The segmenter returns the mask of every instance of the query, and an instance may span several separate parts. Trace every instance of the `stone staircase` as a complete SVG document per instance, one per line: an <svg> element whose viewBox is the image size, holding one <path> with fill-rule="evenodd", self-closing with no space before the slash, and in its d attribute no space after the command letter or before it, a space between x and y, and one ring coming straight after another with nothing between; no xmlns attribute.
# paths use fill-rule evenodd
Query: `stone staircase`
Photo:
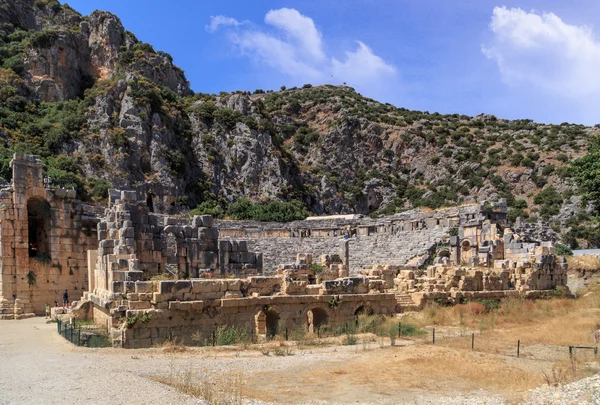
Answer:
<svg viewBox="0 0 600 405"><path fill-rule="evenodd" d="M448 229L441 227L436 228L401 232L394 234L376 234L368 236L360 236L356 238L350 238L350 273L356 275L363 269L367 269L377 264L405 265L409 262L418 268L429 256L429 251L446 237ZM271 274L279 264L294 263L297 253L312 253L314 260L318 262L320 255L339 253L339 248L344 239L340 237L309 237L305 238L269 238L247 239L248 250L263 253L263 265L265 274Z"/></svg>
<svg viewBox="0 0 600 405"><path fill-rule="evenodd" d="M415 311L419 309L409 294L404 292L396 292L395 296L397 304L397 311L402 312Z"/></svg>

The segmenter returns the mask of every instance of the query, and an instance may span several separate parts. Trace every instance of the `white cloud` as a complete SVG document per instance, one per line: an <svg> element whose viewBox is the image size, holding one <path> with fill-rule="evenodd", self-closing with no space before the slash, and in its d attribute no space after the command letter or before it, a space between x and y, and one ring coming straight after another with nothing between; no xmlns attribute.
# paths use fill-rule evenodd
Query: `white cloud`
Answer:
<svg viewBox="0 0 600 405"><path fill-rule="evenodd" d="M298 82L303 81L315 84L328 82L345 83L373 97L381 96L390 92L390 83L396 83L397 69L374 53L372 49L358 40L357 50L342 52L346 56L341 61L327 53L322 34L317 28L313 20L294 9L283 8L276 10L272 10L267 13L264 20L266 26L261 28L239 28L239 24L228 24L237 27L229 32L228 39L235 45L242 55L251 58L256 64L268 66ZM220 17L229 21L228 17ZM224 24L218 22L217 27Z"/></svg>
<svg viewBox="0 0 600 405"><path fill-rule="evenodd" d="M250 57L258 63L267 65L279 71L294 77L301 77L310 80L318 80L322 73L309 63L300 58L294 45L262 32L250 31L246 31L242 33L232 33L230 37L231 41L238 46L243 55Z"/></svg>
<svg viewBox="0 0 600 405"><path fill-rule="evenodd" d="M396 68L386 62L380 57L374 54L370 48L362 42L358 41L359 48L354 52L346 52L346 59L342 62L334 58L332 60L332 70L334 77L340 78L348 82L357 82L361 83L367 81L371 78L379 79L380 78L394 76L396 73Z"/></svg>
<svg viewBox="0 0 600 405"><path fill-rule="evenodd" d="M565 23L561 18L552 13L543 13L527 12L517 8L495 7L489 29L493 35L491 42L482 48L485 55L496 62L500 70L503 81L512 86L532 86L558 96L571 98L584 102L590 101L590 97L600 90L600 76L597 72L597 68L600 64L600 45L589 28Z"/></svg>
<svg viewBox="0 0 600 405"><path fill-rule="evenodd" d="M220 15L218 16L210 16L211 23L204 28L209 32L214 32L218 30L220 26L239 26L245 24L245 22L240 22L233 18Z"/></svg>
<svg viewBox="0 0 600 405"><path fill-rule="evenodd" d="M285 32L288 36L289 41L295 44L299 51L308 57L318 61L325 59L325 54L323 50L322 37L311 18L304 16L294 9L284 8L277 10L272 10L267 13L265 17L265 23L272 25Z"/></svg>

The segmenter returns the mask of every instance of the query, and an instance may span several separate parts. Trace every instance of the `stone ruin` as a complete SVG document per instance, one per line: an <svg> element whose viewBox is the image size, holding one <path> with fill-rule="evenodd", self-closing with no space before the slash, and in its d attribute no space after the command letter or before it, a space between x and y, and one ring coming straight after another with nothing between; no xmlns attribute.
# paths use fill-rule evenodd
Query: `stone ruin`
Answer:
<svg viewBox="0 0 600 405"><path fill-rule="evenodd" d="M556 256L551 241L532 241L530 228L525 236L507 228L505 203L473 205L428 212L405 213L377 220L354 217L304 221L288 224L271 224L258 228L252 223L215 222L211 216L168 216L154 212L136 192L110 190L107 210L102 215L75 199L75 190L45 180L39 157L14 154L12 184L0 184L0 319L14 319L43 313L44 305L59 300L65 288L73 301L82 298L71 316L90 319L109 328L113 344L125 347L147 347L175 338L187 344L194 337L208 338L224 325L244 328L259 340L279 330L334 328L353 322L361 311L387 315L421 308L432 300L454 303L475 299L498 299L509 296L538 297L566 284L566 259ZM265 268L264 246L269 246L269 268ZM281 253L278 264L274 265L279 248Z"/></svg>
<svg viewBox="0 0 600 405"><path fill-rule="evenodd" d="M10 163L13 174L10 184L0 178L0 319L18 319L43 314L46 303L52 307L55 301L62 301L62 292L68 289L70 300L78 300L87 288L87 250L97 246L96 219L76 197L75 190L69 185L58 184L43 175L43 165L37 156L16 153Z"/></svg>
<svg viewBox="0 0 600 405"><path fill-rule="evenodd" d="M109 205L104 217L98 224L99 249L88 251L90 288L76 312L76 316L92 319L111 328L113 342L124 347L147 347L176 337L187 343L192 336L203 336L207 339L222 325L245 328L259 339L281 327L292 330L302 326L313 332L322 327L335 327L353 321L358 310L368 307L381 314L392 314L396 307L395 294L385 293L380 282L366 277L347 277L347 268L342 262L343 253L324 256L320 266L313 266L311 254L298 255L295 265L283 265L278 275L262 276L261 253L248 252L246 241L220 238L211 216L169 217L148 212L145 202L138 200L135 192L111 191Z"/></svg>
<svg viewBox="0 0 600 405"><path fill-rule="evenodd" d="M371 271L371 276L375 272L379 272L389 286L392 275L396 273L393 283L398 291L410 295L417 307L422 307L427 301L436 300L453 304L472 299L492 299L515 295L535 298L545 291L567 286L567 258L556 256L552 242L532 243L520 243L520 237L507 227L502 233L496 224L487 222L479 226L471 224L460 229L457 236L451 237L451 248L440 247L433 265L428 266L425 272L378 266Z"/></svg>

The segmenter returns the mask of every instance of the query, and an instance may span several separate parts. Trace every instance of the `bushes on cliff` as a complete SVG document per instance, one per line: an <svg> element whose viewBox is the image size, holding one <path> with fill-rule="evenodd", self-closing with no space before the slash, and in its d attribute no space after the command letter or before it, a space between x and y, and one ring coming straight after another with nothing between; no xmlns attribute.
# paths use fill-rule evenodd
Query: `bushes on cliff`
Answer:
<svg viewBox="0 0 600 405"><path fill-rule="evenodd" d="M227 215L233 219L242 220L269 221L286 222L305 219L309 214L305 206L302 202L295 200L288 202L283 202L273 201L267 204L255 203L246 198L242 198L228 206Z"/></svg>
<svg viewBox="0 0 600 405"><path fill-rule="evenodd" d="M560 211L563 200L559 193L558 193L554 187L548 186L536 195L533 202L539 206L539 213L543 218L547 220L550 216L557 215Z"/></svg>
<svg viewBox="0 0 600 405"><path fill-rule="evenodd" d="M576 160L572 163L574 178L586 202L591 202L594 206L598 214L600 214L600 136L597 136L592 142L589 148L589 153L584 157Z"/></svg>

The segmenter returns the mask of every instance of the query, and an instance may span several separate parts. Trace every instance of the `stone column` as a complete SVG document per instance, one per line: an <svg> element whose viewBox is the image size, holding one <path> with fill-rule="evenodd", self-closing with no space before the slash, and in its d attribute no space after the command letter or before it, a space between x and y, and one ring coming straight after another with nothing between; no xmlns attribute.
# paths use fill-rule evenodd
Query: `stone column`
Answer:
<svg viewBox="0 0 600 405"><path fill-rule="evenodd" d="M340 253L339 253L344 265L347 269L348 274L350 274L350 263L349 242L351 242L347 239L345 239L341 241L340 246Z"/></svg>

